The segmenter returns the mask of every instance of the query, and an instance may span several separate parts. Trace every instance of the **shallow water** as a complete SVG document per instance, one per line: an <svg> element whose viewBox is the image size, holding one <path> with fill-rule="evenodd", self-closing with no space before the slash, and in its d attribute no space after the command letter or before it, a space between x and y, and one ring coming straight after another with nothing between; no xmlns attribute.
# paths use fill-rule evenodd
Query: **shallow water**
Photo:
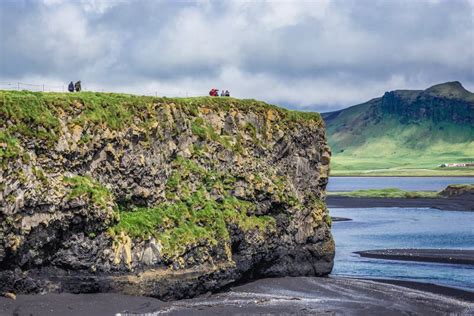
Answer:
<svg viewBox="0 0 474 316"><path fill-rule="evenodd" d="M358 277L385 278L426 282L456 287L474 291L474 266L470 265L443 264L439 263L413 262L364 258L352 252L366 250L392 248L438 248L461 249L474 249L474 212L460 212L444 211L427 208L336 208L329 210L332 216L352 218L354 221L342 222L334 222L332 230L336 245L336 255L333 275Z"/></svg>
<svg viewBox="0 0 474 316"><path fill-rule="evenodd" d="M438 191L443 189L450 184L474 184L474 177L330 177L327 189L329 192L342 191L349 191L371 189L394 188L410 191Z"/></svg>

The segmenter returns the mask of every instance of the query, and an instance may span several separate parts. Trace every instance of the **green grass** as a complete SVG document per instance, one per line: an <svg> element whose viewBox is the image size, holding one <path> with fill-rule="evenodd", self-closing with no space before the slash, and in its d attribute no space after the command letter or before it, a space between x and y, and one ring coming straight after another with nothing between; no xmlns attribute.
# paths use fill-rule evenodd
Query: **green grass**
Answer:
<svg viewBox="0 0 474 316"><path fill-rule="evenodd" d="M110 234L114 236L124 232L128 235L135 238L148 238L154 235L163 245L163 254L169 257L177 257L182 255L190 246L204 243L215 246L219 244L228 242L230 238L227 227L230 224L234 224L244 231L255 229L262 231L275 226L275 219L270 216L250 216L246 214L250 209L256 207L251 203L229 196L220 201L210 198L206 189L202 188L187 196L171 203L167 202L152 208L135 208L128 210L120 210L120 222L109 230Z"/></svg>
<svg viewBox="0 0 474 316"><path fill-rule="evenodd" d="M433 121L428 119L420 120L402 121L400 116L382 112L379 98L344 110L335 118L331 119L327 116L327 132L329 144L332 150L331 171L331 176L371 176L375 175L386 176L425 176L474 175L474 168L438 168L442 163L457 163L474 161L474 127L467 124L455 123L448 121ZM398 93L413 93L413 91L404 91ZM437 88L450 88L445 85Z"/></svg>
<svg viewBox="0 0 474 316"><path fill-rule="evenodd" d="M152 124L160 120L157 109L165 104L172 105L185 113L195 117L199 116L199 110L205 108L225 111L236 110L242 113L252 112L256 114L266 115L269 110L277 112L281 115L282 126L288 128L294 123L307 123L319 125L323 124L319 113L291 111L256 100L243 100L232 98L201 97L185 98L162 98L124 94L87 92L73 93L52 93L21 91L10 91L0 90L0 131L12 139L21 136L35 139L51 146L57 141L60 135L60 118L68 116L74 118L66 123L73 124L101 129L108 128L112 130L120 130L132 125L136 125L146 130ZM221 136L218 140L216 132L200 119L195 121L192 126L193 132L200 136L214 138L219 141L226 142ZM83 143L89 140L83 138ZM12 123L7 125L7 121Z"/></svg>
<svg viewBox="0 0 474 316"><path fill-rule="evenodd" d="M262 233L275 228L275 219L271 216L258 216L252 215L255 210L255 204L237 198L231 195L236 179L230 175L203 168L194 161L181 157L177 157L172 164L173 171L167 180L165 194L168 200L153 207L120 207L120 221L108 231L113 236L117 236L123 232L132 237L146 239L153 236L163 244L163 252L168 258L179 257L191 246L202 244L216 245L229 242L230 238L228 230L228 225L235 225L244 231L256 230ZM215 189L219 190L222 199L217 200L211 196L210 192ZM200 186L195 189L190 188L196 184Z"/></svg>
<svg viewBox="0 0 474 316"><path fill-rule="evenodd" d="M384 124L368 127L360 135L355 131L353 135L343 132L330 134L329 142L332 147L333 153L331 164L331 175L336 176L348 175L361 176L367 175L422 176L474 175L474 168L439 168L442 163L458 163L474 161L474 128L466 126L456 126L450 123L442 123L435 125L427 122L416 125L400 125L396 120L388 119Z"/></svg>
<svg viewBox="0 0 474 316"><path fill-rule="evenodd" d="M2 166L11 158L15 157L19 154L18 141L15 137L12 137L9 133L1 131L0 132L0 161Z"/></svg>
<svg viewBox="0 0 474 316"><path fill-rule="evenodd" d="M343 196L361 198L432 198L441 197L438 192L426 191L406 191L395 188L387 188L385 189L380 189L360 190L349 192L329 192L328 195L335 196Z"/></svg>
<svg viewBox="0 0 474 316"><path fill-rule="evenodd" d="M109 190L104 186L87 176L75 176L71 177L64 177L64 182L68 184L71 188L71 191L69 195L70 198L83 197L87 197L92 203L101 207L106 207L113 204L113 197Z"/></svg>

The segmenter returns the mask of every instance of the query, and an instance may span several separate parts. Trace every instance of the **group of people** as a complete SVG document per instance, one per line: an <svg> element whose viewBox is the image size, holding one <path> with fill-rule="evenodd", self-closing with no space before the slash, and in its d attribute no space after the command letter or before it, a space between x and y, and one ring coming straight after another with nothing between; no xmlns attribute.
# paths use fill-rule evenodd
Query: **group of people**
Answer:
<svg viewBox="0 0 474 316"><path fill-rule="evenodd" d="M73 91L80 92L81 90L81 81L76 81L78 82L74 83L71 81L68 86L68 91L71 92L75 92Z"/></svg>
<svg viewBox="0 0 474 316"><path fill-rule="evenodd" d="M214 88L210 90L209 95L212 96L218 97L219 95L219 89ZM230 97L230 92L227 90L226 89L224 93L224 90L221 90L221 92L220 96L223 97Z"/></svg>

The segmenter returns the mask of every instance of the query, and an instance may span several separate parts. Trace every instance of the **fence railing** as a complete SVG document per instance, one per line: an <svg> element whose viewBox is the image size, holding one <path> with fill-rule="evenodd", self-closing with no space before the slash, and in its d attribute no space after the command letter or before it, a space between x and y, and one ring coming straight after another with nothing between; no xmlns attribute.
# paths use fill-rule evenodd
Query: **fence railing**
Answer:
<svg viewBox="0 0 474 316"><path fill-rule="evenodd" d="M39 84L20 82L0 82L0 90L25 90L37 92L67 92L67 84L62 85L44 84ZM135 94L142 95L154 96L183 97L190 97L207 95L206 91L201 92L191 91L150 91L145 93L141 92ZM97 90L88 90L87 87L82 84L82 91L110 92L115 92L113 91L107 91L103 89Z"/></svg>
<svg viewBox="0 0 474 316"><path fill-rule="evenodd" d="M41 84L37 84L21 82L0 82L0 89L9 90L28 90L32 91L55 92L65 92L66 90L66 85L61 85Z"/></svg>

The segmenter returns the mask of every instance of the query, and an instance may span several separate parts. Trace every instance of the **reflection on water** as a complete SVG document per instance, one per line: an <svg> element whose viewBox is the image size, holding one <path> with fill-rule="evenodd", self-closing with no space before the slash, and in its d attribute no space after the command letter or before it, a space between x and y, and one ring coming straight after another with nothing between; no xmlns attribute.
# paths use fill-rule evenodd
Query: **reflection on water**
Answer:
<svg viewBox="0 0 474 316"><path fill-rule="evenodd" d="M356 251L390 248L439 248L462 249L474 249L474 212L457 212L443 211L426 208L361 208L357 209L345 208L335 208L330 210L332 216L353 218L351 222L334 222L332 230L336 245L336 255L333 275L341 275L359 277L389 278L427 282L457 287L474 291L474 266L435 263L409 262L364 258L352 253Z"/></svg>
<svg viewBox="0 0 474 316"><path fill-rule="evenodd" d="M396 188L409 191L438 191L443 189L450 184L474 184L474 177L330 177L327 189L329 192L342 191L349 191L369 189Z"/></svg>

